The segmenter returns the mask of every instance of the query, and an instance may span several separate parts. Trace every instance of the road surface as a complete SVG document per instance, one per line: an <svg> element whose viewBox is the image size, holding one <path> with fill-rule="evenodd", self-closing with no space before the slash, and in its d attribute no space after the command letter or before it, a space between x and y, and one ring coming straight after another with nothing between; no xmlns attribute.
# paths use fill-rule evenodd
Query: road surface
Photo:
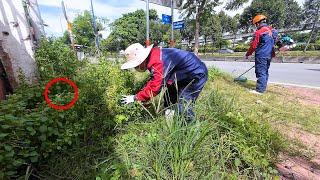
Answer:
<svg viewBox="0 0 320 180"><path fill-rule="evenodd" d="M313 64L291 63L272 63L269 70L269 83L284 84L320 88L320 64ZM254 65L254 62L237 62L215 61L205 61L206 65L209 67L215 66L222 70L231 74L236 77L241 74ZM253 69L246 74L244 76L251 80L256 80L254 69Z"/></svg>

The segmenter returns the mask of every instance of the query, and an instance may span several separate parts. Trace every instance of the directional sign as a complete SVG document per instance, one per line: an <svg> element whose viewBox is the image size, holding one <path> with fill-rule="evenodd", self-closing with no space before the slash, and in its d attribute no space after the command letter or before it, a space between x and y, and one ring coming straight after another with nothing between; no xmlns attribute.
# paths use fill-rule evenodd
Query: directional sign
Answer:
<svg viewBox="0 0 320 180"><path fill-rule="evenodd" d="M171 24L172 20L171 22L171 16L170 15L162 14L162 22L165 24Z"/></svg>
<svg viewBox="0 0 320 180"><path fill-rule="evenodd" d="M185 22L183 21L176 21L178 22L173 22L174 29L183 29L185 26Z"/></svg>

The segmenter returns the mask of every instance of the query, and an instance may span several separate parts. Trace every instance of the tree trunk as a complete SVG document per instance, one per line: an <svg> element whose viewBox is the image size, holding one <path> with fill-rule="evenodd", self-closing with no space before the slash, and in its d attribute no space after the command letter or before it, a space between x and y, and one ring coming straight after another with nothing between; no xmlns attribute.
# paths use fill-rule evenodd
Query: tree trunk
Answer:
<svg viewBox="0 0 320 180"><path fill-rule="evenodd" d="M214 54L215 45L214 44L214 39L215 38L211 37L212 47L212 54Z"/></svg>
<svg viewBox="0 0 320 180"><path fill-rule="evenodd" d="M232 46L234 50L235 46L236 34L237 33L234 33L233 46Z"/></svg>
<svg viewBox="0 0 320 180"><path fill-rule="evenodd" d="M205 35L204 40L204 56L206 53L206 41L207 37Z"/></svg>
<svg viewBox="0 0 320 180"><path fill-rule="evenodd" d="M317 9L317 13L315 17L315 19L313 23L312 29L310 33L310 36L304 50L305 53L312 39L312 37L316 27L317 22L318 24L319 19L319 15L320 5Z"/></svg>
<svg viewBox="0 0 320 180"><path fill-rule="evenodd" d="M199 43L199 34L200 26L199 17L197 13L196 17L196 21L195 24L196 22L195 31L195 39L194 52L197 56L198 55Z"/></svg>

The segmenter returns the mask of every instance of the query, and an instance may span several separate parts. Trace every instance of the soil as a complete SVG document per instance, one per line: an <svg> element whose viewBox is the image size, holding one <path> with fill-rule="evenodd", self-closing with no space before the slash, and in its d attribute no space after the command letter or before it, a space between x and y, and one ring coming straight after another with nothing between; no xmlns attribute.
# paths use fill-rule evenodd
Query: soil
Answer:
<svg viewBox="0 0 320 180"><path fill-rule="evenodd" d="M305 105L320 106L320 89L305 88L301 87L289 86L284 86L285 89L289 92L292 97L297 99L301 104Z"/></svg>
<svg viewBox="0 0 320 180"><path fill-rule="evenodd" d="M320 180L320 135L316 135L309 132L303 130L299 125L295 124L287 124L285 125L278 125L276 127L279 131L281 133L289 139L297 141L301 143L310 154L310 157L304 157L291 155L284 153L280 153L278 157L279 162L276 165L277 168L280 174L280 178L284 180L297 180L295 179L304 180ZM286 91L282 91L290 94L290 96L287 94L283 94L284 96L289 97L293 99L297 99L302 105L311 106L315 106L320 108L320 89L315 89L298 87L290 86L281 86L280 88Z"/></svg>
<svg viewBox="0 0 320 180"><path fill-rule="evenodd" d="M281 153L279 155L279 163L276 165L281 176L281 179L298 179L305 180L303 179L310 180L308 179L316 180L320 179L320 136L312 134L308 132L301 130L299 126L291 124L292 125L283 125L278 127L280 131L290 139L293 140L297 140L303 144L307 149L313 152L311 158L302 157L296 156L291 156L287 154Z"/></svg>

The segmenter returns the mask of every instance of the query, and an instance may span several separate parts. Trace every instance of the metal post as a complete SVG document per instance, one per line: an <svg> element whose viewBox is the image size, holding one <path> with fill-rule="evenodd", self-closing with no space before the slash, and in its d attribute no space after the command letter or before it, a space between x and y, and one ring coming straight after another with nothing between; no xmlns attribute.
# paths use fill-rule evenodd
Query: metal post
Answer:
<svg viewBox="0 0 320 180"><path fill-rule="evenodd" d="M37 11L39 18L39 19L41 23L40 24L41 26L42 36L46 37L45 28L44 30L44 25L40 10L37 0L35 0L35 5L37 9L38 13Z"/></svg>
<svg viewBox="0 0 320 180"><path fill-rule="evenodd" d="M174 47L174 25L173 27L174 17L173 0L171 0L171 36L170 47Z"/></svg>
<svg viewBox="0 0 320 180"><path fill-rule="evenodd" d="M91 4L92 18L93 27L95 36L95 44L98 51L99 49L99 38L97 30L95 18L93 6L92 0L91 0Z"/></svg>
<svg viewBox="0 0 320 180"><path fill-rule="evenodd" d="M150 29L149 24L149 0L146 0L146 43L145 41L147 47L148 46L150 45L150 41L149 36L150 31L149 27Z"/></svg>

